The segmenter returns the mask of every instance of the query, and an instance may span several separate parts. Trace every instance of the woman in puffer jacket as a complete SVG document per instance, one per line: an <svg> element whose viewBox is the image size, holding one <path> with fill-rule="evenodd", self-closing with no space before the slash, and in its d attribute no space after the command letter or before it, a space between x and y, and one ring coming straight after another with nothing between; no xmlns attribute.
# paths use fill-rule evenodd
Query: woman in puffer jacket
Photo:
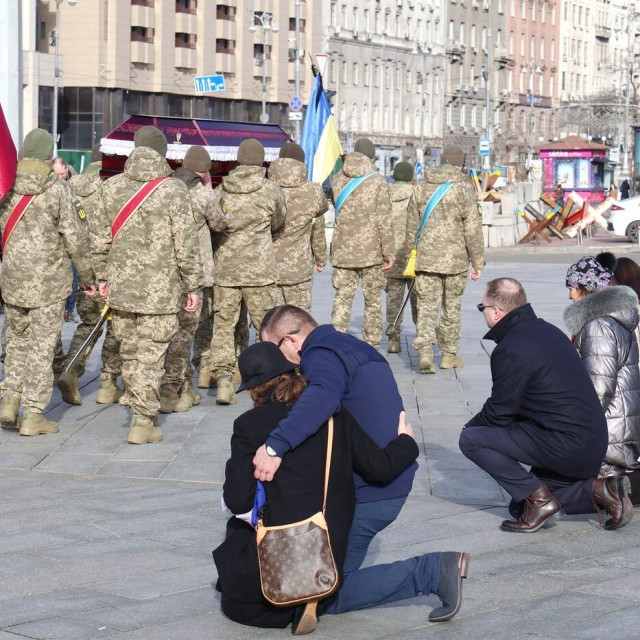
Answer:
<svg viewBox="0 0 640 640"><path fill-rule="evenodd" d="M627 286L608 286L613 274L601 265L591 255L583 258L569 268L566 281L573 304L564 311L564 319L596 390L607 419L609 442L606 456L601 468L600 476L638 473L640 450L640 372L638 366L638 343L634 333L639 321L637 294Z"/></svg>

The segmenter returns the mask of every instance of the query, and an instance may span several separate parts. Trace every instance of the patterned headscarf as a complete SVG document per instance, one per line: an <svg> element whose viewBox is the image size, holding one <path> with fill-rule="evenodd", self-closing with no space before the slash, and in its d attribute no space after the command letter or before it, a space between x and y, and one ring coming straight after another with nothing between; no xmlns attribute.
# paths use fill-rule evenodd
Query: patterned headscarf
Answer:
<svg viewBox="0 0 640 640"><path fill-rule="evenodd" d="M569 268L566 277L566 287L594 292L608 286L613 275L609 270L605 268L592 256L585 256Z"/></svg>

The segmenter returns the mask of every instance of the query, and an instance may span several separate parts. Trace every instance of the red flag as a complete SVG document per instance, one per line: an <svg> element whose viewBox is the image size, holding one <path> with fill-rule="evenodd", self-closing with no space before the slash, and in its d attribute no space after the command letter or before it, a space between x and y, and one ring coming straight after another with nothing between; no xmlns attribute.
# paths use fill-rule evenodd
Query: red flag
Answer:
<svg viewBox="0 0 640 640"><path fill-rule="evenodd" d="M13 185L15 177L17 164L17 156L16 149L3 113L1 105L0 106L0 201L7 194Z"/></svg>

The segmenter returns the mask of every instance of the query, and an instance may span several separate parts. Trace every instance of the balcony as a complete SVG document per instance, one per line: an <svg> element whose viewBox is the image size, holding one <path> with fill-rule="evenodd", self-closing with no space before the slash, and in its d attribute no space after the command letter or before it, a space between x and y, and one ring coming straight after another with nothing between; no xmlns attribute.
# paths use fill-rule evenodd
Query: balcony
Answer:
<svg viewBox="0 0 640 640"><path fill-rule="evenodd" d="M233 54L220 53L216 53L215 62L215 68L217 73L236 73L236 56Z"/></svg>
<svg viewBox="0 0 640 640"><path fill-rule="evenodd" d="M446 50L447 54L450 58L452 63L458 62L462 62L464 55L466 47L456 40L448 40Z"/></svg>
<svg viewBox="0 0 640 640"><path fill-rule="evenodd" d="M193 33L197 33L198 30L197 25L197 16L189 13L175 13L175 32Z"/></svg>
<svg viewBox="0 0 640 640"><path fill-rule="evenodd" d="M153 4L149 5L131 5L131 24L133 25L147 27L151 28L155 27L155 12L153 8Z"/></svg>
<svg viewBox="0 0 640 640"><path fill-rule="evenodd" d="M179 68L196 69L197 67L197 57L195 48L175 47L175 57L174 66Z"/></svg>
<svg viewBox="0 0 640 640"><path fill-rule="evenodd" d="M608 41L611 36L611 29L606 26L595 26L595 35L598 40L604 41Z"/></svg>
<svg viewBox="0 0 640 640"><path fill-rule="evenodd" d="M154 64L155 59L154 56L154 46L152 42L138 41L131 41L131 62L133 63Z"/></svg>
<svg viewBox="0 0 640 640"><path fill-rule="evenodd" d="M504 69L513 67L515 63L514 56L508 52L508 50L504 47L496 47L495 57L499 67L499 69Z"/></svg>

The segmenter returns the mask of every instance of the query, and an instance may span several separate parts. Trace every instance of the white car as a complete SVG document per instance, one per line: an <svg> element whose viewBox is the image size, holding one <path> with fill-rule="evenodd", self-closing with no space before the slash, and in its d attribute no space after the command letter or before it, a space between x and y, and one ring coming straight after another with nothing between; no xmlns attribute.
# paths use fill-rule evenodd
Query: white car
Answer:
<svg viewBox="0 0 640 640"><path fill-rule="evenodd" d="M609 232L616 236L627 237L631 243L638 243L639 239L638 227L640 227L640 195L619 201L608 211L602 215L607 221L607 228Z"/></svg>

